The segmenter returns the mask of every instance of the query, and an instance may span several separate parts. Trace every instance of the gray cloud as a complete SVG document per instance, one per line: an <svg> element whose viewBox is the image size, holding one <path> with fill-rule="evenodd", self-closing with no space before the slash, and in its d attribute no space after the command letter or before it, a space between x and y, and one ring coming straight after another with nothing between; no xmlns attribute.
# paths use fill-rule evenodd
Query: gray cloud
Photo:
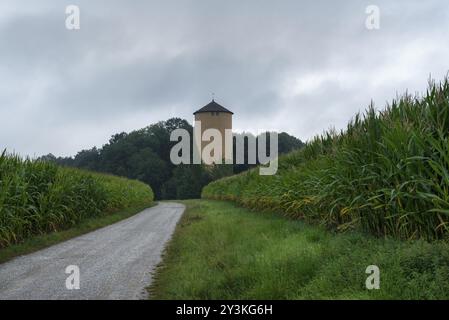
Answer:
<svg viewBox="0 0 449 320"><path fill-rule="evenodd" d="M424 91L429 74L440 80L449 69L448 60L449 6L446 1L375 1L381 10L381 30L368 31L364 26L367 1L265 1L121 1L89 0L67 1L9 1L0 3L0 147L26 155L39 155L51 152L58 155L70 155L81 149L105 143L111 134L140 128L176 115L192 121L192 112L208 102L211 92L215 92L218 101L235 112L234 126L241 130L251 130L277 128L306 140L330 127L342 128L355 113L366 108L372 98L380 108L398 92ZM69 4L79 4L81 11L81 31L65 30L65 7Z"/></svg>

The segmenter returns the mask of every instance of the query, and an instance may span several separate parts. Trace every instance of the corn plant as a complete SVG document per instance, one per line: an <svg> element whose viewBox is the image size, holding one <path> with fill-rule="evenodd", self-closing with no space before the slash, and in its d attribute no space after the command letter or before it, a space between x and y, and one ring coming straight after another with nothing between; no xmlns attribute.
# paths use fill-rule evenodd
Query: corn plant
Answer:
<svg viewBox="0 0 449 320"><path fill-rule="evenodd" d="M149 204L154 198L151 188L143 183L113 176L89 172L77 169L59 167L52 163L22 159L16 155L8 155L5 150L0 156L0 248L19 242L31 236L63 229L75 225L86 218L97 216L133 206Z"/></svg>
<svg viewBox="0 0 449 320"><path fill-rule="evenodd" d="M310 140L303 149L281 157L278 176L260 177L255 170L212 182L204 188L202 194L204 198L233 200L247 207L259 210L276 210L288 216L322 224L339 230L358 229L380 236L391 236L408 239L413 238L435 239L448 237L449 231L449 82L447 78L441 83L430 82L426 94L421 97L412 97L407 94L393 101L383 111L376 111L372 103L364 114L357 114L342 132L330 131Z"/></svg>

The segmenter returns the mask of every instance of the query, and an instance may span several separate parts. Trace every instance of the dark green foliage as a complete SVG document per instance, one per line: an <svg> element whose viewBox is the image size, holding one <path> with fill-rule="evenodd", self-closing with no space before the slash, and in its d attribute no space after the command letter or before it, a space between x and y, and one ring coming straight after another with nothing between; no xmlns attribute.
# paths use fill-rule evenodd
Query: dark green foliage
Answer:
<svg viewBox="0 0 449 320"><path fill-rule="evenodd" d="M109 173L116 175L140 180L151 186L157 198L161 198L162 196L163 185L173 176L173 171L175 167L170 160L170 151L175 142L170 142L170 134L174 129L182 128L192 133L193 127L186 121L179 118L173 118L166 121L161 121L145 128L127 133L123 132L112 136L108 143L100 149L95 148L81 151L73 158L55 158L52 154L42 158L45 160L52 160L59 164L63 165ZM195 197L199 197L200 193L199 191Z"/></svg>
<svg viewBox="0 0 449 320"><path fill-rule="evenodd" d="M248 136L255 139L256 143L256 154L258 149L258 143L259 135L257 137L250 133L235 133L233 140L233 156L234 154L233 163L233 170L236 174L250 169L256 167L258 163L256 158L256 164L250 164L248 160ZM288 153L294 150L298 150L304 147L304 143L300 140L295 137L283 132L280 133L278 133L278 154L281 155ZM244 137L244 164L237 164L237 160L236 156L237 152L236 144L236 137ZM266 154L271 155L269 140L269 136L268 134L266 144Z"/></svg>
<svg viewBox="0 0 449 320"><path fill-rule="evenodd" d="M280 158L278 175L274 176L259 176L256 170L214 182L203 189L203 197L234 200L248 207L258 209L273 209L295 218L302 218L341 230L357 228L379 236L388 235L404 238L420 238L433 239L447 237L449 229L449 83L446 78L442 84L430 83L427 93L423 98L406 95L388 105L384 111L376 112L372 104L363 116L357 115L348 125L345 132L331 131L313 139L302 149Z"/></svg>
<svg viewBox="0 0 449 320"><path fill-rule="evenodd" d="M282 132L278 134L278 153L281 154L285 154L290 152L294 150L300 149L304 147L304 143L300 140L295 137L288 134L284 132Z"/></svg>
<svg viewBox="0 0 449 320"><path fill-rule="evenodd" d="M172 118L166 121L161 121L145 128L127 133L123 132L112 136L108 143L100 149L95 148L81 151L73 158L56 158L52 153L40 159L58 163L62 165L108 173L142 181L151 186L157 199L176 199L199 198L203 187L209 182L222 177L246 170L255 166L246 164L230 166L215 166L213 170L204 166L192 165L190 169L183 166L179 168L170 162L170 150L177 142L170 141L170 135L173 130L181 128L187 130L192 138L193 134L193 128L187 121L179 118ZM279 152L287 152L302 146L302 142L294 137L282 132L279 136ZM193 149L193 138L191 140L191 154Z"/></svg>
<svg viewBox="0 0 449 320"><path fill-rule="evenodd" d="M183 165L181 164L174 169L172 178L164 185L162 196L166 199L187 199L198 198L204 185L208 184L211 180L208 169L201 165Z"/></svg>

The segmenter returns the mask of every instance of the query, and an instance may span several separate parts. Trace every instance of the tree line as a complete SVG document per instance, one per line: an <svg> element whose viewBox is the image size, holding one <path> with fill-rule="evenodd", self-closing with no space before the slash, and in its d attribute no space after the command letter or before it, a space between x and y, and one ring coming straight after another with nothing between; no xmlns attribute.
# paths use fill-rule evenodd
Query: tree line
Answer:
<svg viewBox="0 0 449 320"><path fill-rule="evenodd" d="M185 165L173 165L170 159L170 150L177 142L170 141L170 133L176 129L186 129L193 138L193 128L188 121L180 118L171 118L128 133L124 132L112 135L109 141L100 148L95 147L78 152L74 157L57 157L51 154L41 157L42 160L54 162L60 165L81 168L139 180L149 184L153 190L157 199L178 199L199 198L203 187L214 180L250 169L255 164L247 164L247 155L245 155L245 164L222 165L207 166L195 164ZM282 131L278 136L278 145L280 154L300 148L304 145L300 140ZM245 149L247 142L247 138L245 138ZM234 151L235 149L235 137L234 139Z"/></svg>

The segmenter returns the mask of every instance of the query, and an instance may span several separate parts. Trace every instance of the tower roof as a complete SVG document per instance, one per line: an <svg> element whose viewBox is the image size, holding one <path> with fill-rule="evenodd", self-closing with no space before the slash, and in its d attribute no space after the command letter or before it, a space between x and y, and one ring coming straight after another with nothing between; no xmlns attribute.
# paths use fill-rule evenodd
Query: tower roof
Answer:
<svg viewBox="0 0 449 320"><path fill-rule="evenodd" d="M221 112L233 114L234 113L214 101L213 99L210 103L198 110L193 113L195 114L199 113L214 112Z"/></svg>

